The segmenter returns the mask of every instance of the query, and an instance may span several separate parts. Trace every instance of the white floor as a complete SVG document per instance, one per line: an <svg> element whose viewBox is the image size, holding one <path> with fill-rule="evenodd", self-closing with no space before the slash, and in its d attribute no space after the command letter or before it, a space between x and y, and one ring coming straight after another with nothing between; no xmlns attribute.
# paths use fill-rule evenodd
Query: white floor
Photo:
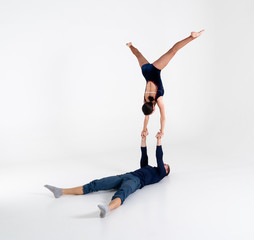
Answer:
<svg viewBox="0 0 254 240"><path fill-rule="evenodd" d="M57 199L42 185L49 184L64 187L72 187L81 185L93 179L130 171L138 168L139 156L139 149L128 151L122 157L122 153L96 153L97 156L88 156L78 159L61 160L49 159L38 165L31 161L21 165L14 164L1 166L0 185L1 194L0 203L0 239L6 240L19 239L48 239L149 239L196 239L213 239L254 239L253 219L254 211L254 196L253 191L254 183L253 164L252 157L245 156L241 158L235 154L231 156L220 151L210 151L197 145L189 146L164 146L164 161L170 163L172 171L170 175L159 183L146 187L130 196L121 207L117 209L104 219L99 219L98 203L108 203L114 192L102 192L94 193L84 196L64 196ZM149 148L151 166L155 164L154 148Z"/></svg>

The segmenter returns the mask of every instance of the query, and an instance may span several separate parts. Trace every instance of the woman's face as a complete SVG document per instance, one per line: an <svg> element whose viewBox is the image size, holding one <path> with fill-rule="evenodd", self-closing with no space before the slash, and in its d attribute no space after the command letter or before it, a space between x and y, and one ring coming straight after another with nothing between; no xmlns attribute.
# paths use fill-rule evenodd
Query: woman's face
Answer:
<svg viewBox="0 0 254 240"><path fill-rule="evenodd" d="M155 111L155 105L153 105L153 110L151 114L150 115L154 113Z"/></svg>

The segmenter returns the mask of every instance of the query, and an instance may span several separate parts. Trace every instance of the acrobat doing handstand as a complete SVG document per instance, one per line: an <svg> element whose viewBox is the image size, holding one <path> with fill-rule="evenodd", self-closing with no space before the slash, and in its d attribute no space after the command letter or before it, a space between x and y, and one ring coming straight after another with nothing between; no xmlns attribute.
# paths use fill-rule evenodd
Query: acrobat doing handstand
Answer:
<svg viewBox="0 0 254 240"><path fill-rule="evenodd" d="M142 71L142 73L146 81L146 86L144 96L144 100L142 110L145 116L144 122L143 129L141 133L142 136L147 136L148 132L147 125L148 125L149 117L155 110L156 103L160 109L160 113L161 117L160 119L161 127L158 133L161 138L164 134L165 122L165 112L163 100L164 90L162 82L160 75L162 69L164 69L177 52L187 44L201 35L205 31L203 30L199 32L191 32L190 36L178 42L169 50L164 54L157 60L151 64L146 59L139 51L138 49L133 46L131 42L126 44L137 58Z"/></svg>

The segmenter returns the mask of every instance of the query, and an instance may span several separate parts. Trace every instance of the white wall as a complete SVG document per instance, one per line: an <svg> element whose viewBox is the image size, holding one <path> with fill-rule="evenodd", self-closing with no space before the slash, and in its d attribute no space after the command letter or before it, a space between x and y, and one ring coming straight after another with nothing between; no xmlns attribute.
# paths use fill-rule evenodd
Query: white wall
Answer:
<svg viewBox="0 0 254 240"><path fill-rule="evenodd" d="M165 90L164 98L167 117L164 145L169 146L175 144L196 144L218 151L225 151L229 154L249 155L253 157L253 76L253 5L252 1L126 1L5 1L0 3L0 69L0 159L1 163L31 161L44 161L48 159L81 158L86 154L95 150L112 152L116 149L134 149L139 143L139 136L142 128L143 116L141 110L145 81L138 66L137 61L124 43L131 41L140 50L149 61L153 62L176 42L188 36L191 31L206 29L204 35L192 42L179 52L162 72L162 78ZM154 136L159 128L159 114L157 109L149 124L150 135L149 144L154 143Z"/></svg>

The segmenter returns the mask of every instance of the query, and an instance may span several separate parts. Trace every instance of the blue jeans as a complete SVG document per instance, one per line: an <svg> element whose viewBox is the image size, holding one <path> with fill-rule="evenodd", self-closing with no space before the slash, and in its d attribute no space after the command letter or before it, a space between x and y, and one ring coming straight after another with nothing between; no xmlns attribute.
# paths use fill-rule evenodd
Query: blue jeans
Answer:
<svg viewBox="0 0 254 240"><path fill-rule="evenodd" d="M112 200L116 198L120 198L121 200L121 204L124 204L123 203L127 197L141 187L140 180L138 177L128 173L120 175L114 176L113 176L95 180L83 186L83 190L84 194L90 193L91 192L95 192L101 190L106 190L117 189L117 191L112 198Z"/></svg>

